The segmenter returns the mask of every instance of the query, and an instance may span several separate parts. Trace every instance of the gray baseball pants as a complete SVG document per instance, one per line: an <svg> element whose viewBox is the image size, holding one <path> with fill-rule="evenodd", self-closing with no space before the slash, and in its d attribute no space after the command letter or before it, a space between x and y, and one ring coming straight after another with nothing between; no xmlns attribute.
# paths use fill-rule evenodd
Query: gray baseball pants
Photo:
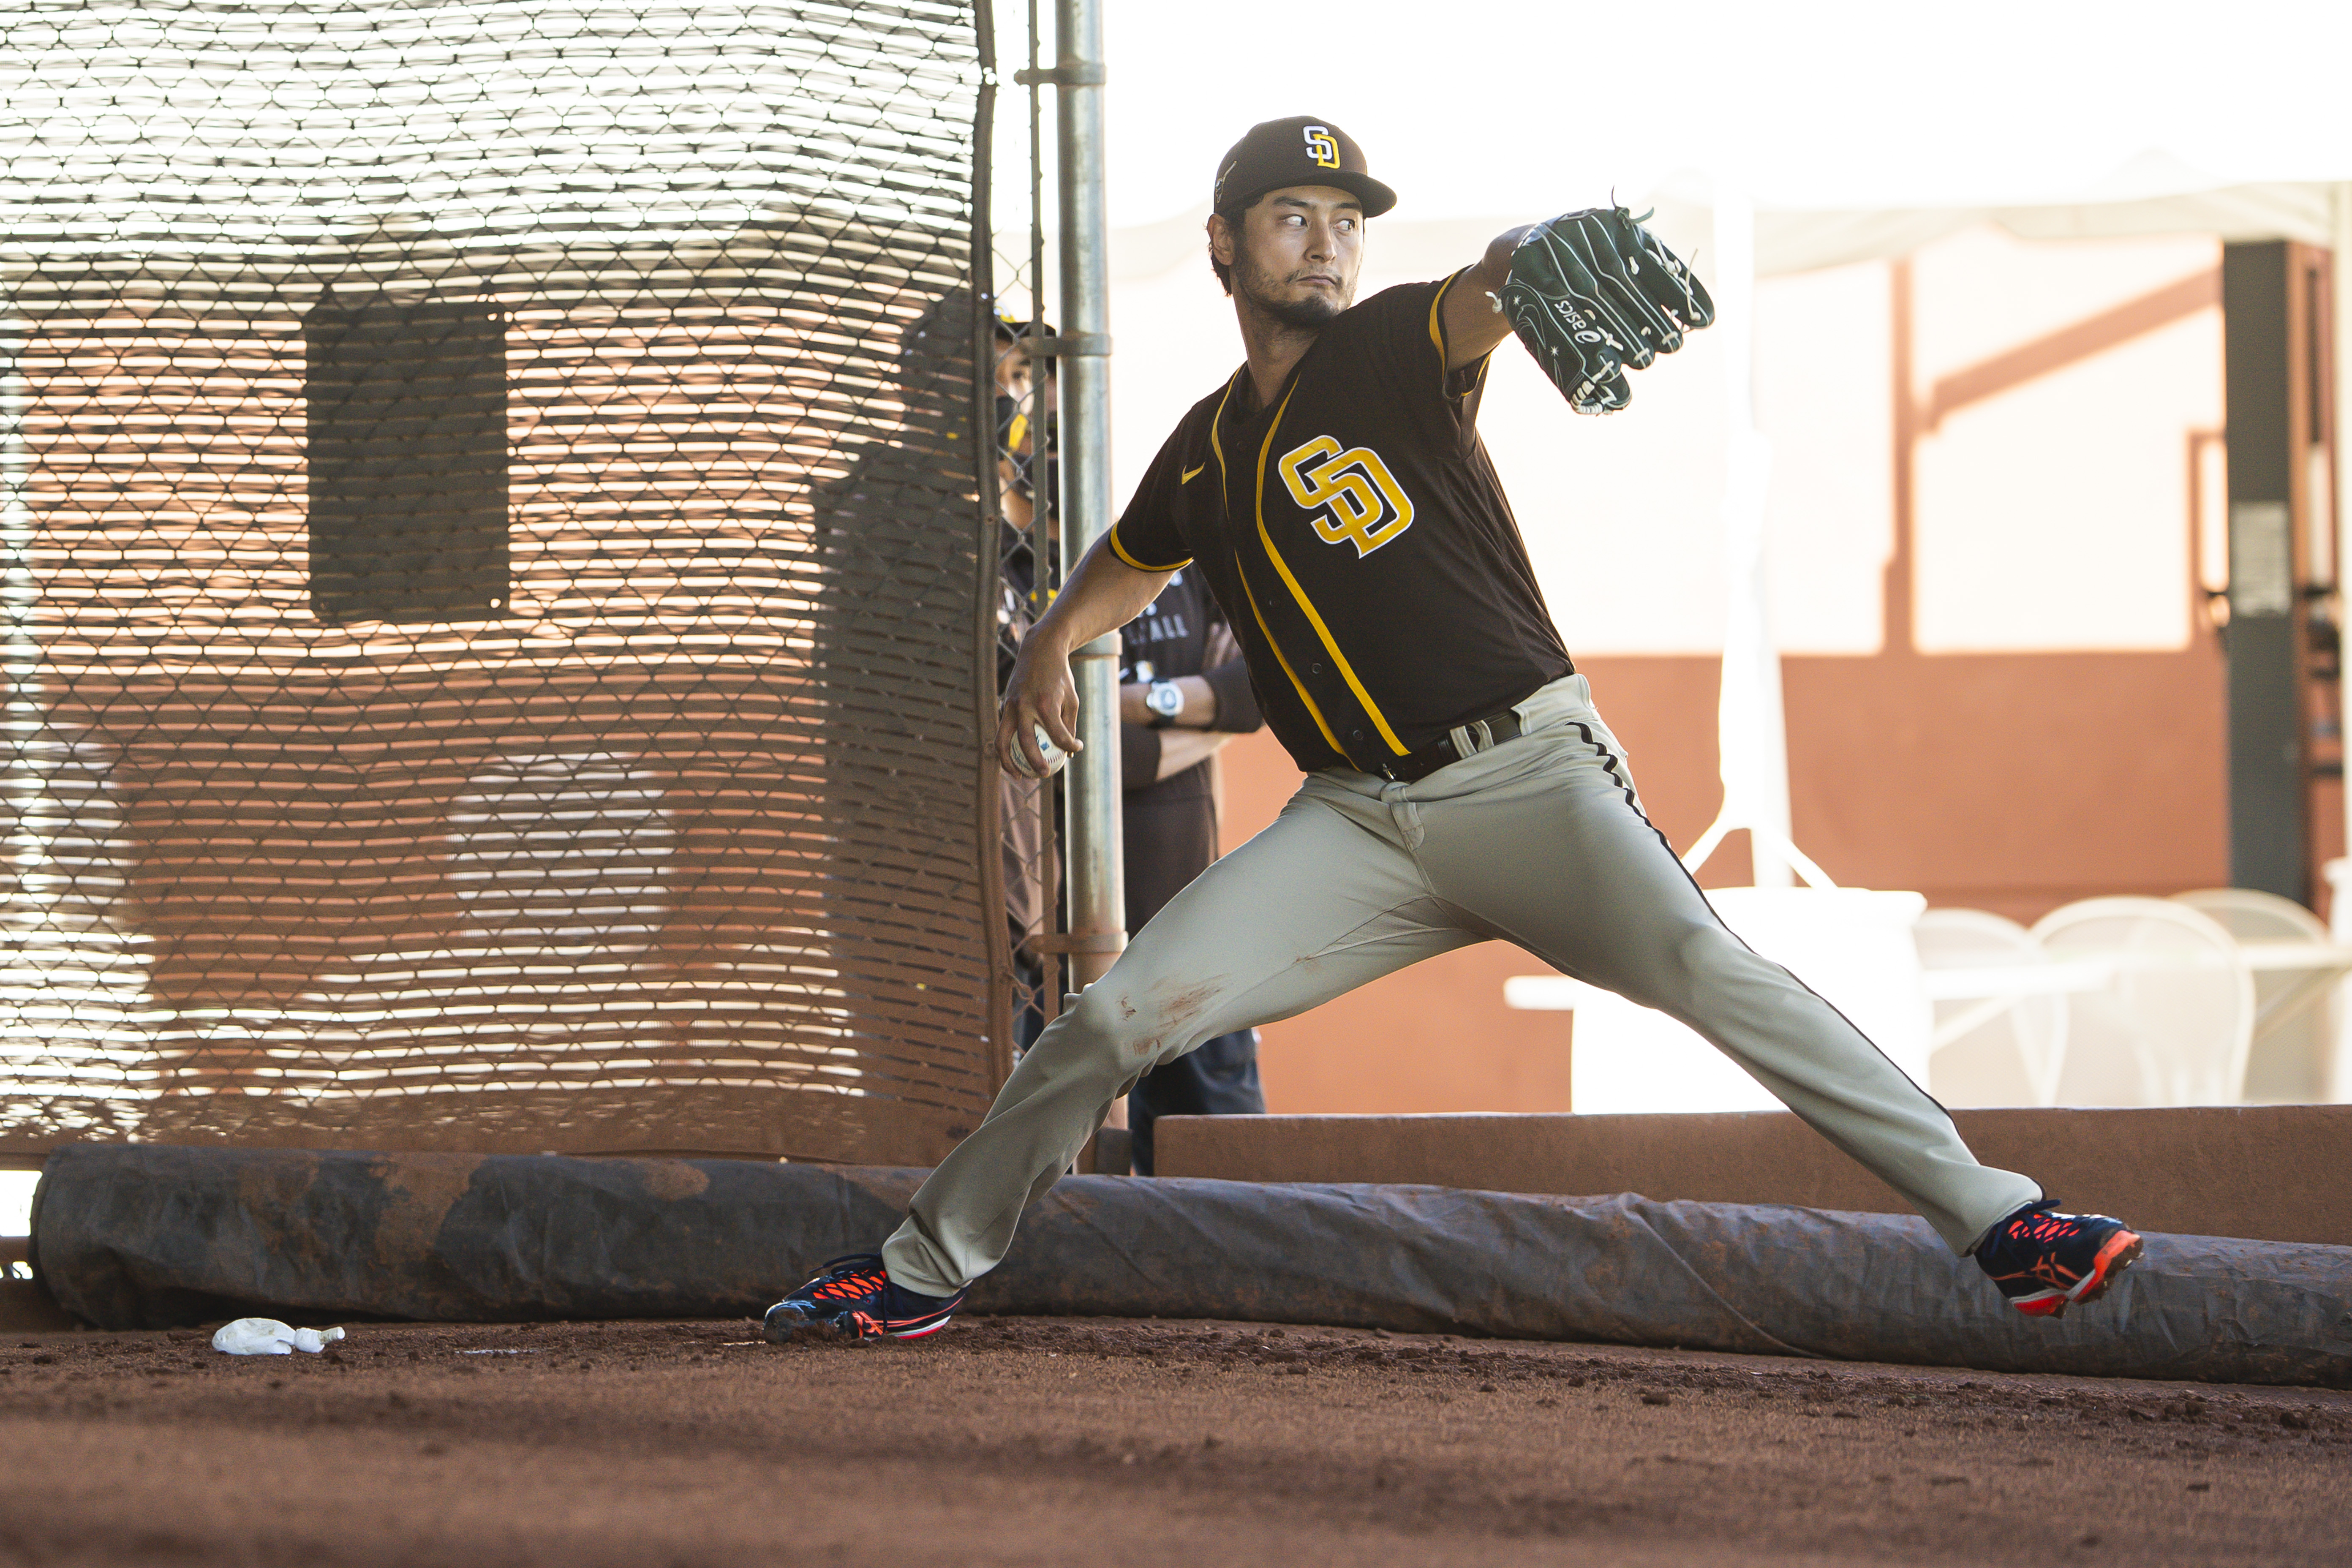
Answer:
<svg viewBox="0 0 2352 1568"><path fill-rule="evenodd" d="M1801 1117L1910 1202L1956 1251L1967 1252L1997 1221L2042 1194L2035 1181L1977 1163L1943 1110L1834 1008L1723 926L1641 808L1622 749L1594 710L1584 677L1552 682L1519 706L1523 734L1408 784L1339 768L1308 776L1276 822L1182 889L1026 1052L984 1121L925 1181L883 1254L892 1279L919 1293L946 1296L996 1266L1010 1247L1021 1212L1062 1176L1119 1097L1146 1071L1224 1033L1291 1016L1414 962L1485 940L1509 940L1568 973L1675 1016L1725 1051Z"/></svg>

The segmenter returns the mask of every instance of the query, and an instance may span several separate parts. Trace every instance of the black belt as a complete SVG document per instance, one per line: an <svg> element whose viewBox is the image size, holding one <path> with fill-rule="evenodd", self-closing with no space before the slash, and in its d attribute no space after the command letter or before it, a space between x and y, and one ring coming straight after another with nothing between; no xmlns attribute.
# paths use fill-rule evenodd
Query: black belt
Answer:
<svg viewBox="0 0 2352 1568"><path fill-rule="evenodd" d="M1379 775L1396 782L1414 783L1454 763L1490 749L1522 734L1521 720L1514 709L1507 709L1459 726L1430 744L1402 756L1391 758L1375 771ZM1466 742L1466 751L1457 740Z"/></svg>

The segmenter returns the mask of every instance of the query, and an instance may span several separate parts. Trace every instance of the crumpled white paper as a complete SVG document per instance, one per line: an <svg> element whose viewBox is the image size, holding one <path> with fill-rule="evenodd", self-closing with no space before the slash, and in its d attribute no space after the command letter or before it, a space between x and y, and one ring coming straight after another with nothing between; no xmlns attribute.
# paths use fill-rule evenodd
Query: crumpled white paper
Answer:
<svg viewBox="0 0 2352 1568"><path fill-rule="evenodd" d="M214 1350L234 1355L285 1355L298 1349L310 1353L322 1351L326 1344L345 1338L345 1331L339 1326L323 1330L296 1329L276 1320L250 1317L233 1321L216 1331L211 1341Z"/></svg>

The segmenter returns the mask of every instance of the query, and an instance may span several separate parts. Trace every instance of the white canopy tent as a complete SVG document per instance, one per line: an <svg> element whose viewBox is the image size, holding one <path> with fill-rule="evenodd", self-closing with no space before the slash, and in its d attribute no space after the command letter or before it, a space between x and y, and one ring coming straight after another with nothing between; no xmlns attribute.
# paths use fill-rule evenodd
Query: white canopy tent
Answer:
<svg viewBox="0 0 2352 1568"><path fill-rule="evenodd" d="M1902 256L1946 236L1988 222L2026 239L2048 240L2200 234L2226 242L2291 240L2333 250L2335 425L2328 443L2340 460L2352 433L2352 183L2284 182L2200 186L2192 172L2147 158L2078 200L2026 205L1752 212L1744 194L1727 183L1714 205L1717 289L1727 331L1742 333L1740 305L1752 297L1754 279ZM1727 616L1719 725L1725 800L1722 814L1687 857L1696 868L1731 830L1750 829L1759 886L1786 886L1792 868L1816 887L1828 882L1791 840L1779 674L1762 573L1764 482L1769 458L1735 385L1725 511L1727 574L1733 600ZM2352 508L2339 489L2334 498L2335 561L2352 560ZM1687 231L1697 213L1663 193L1661 223ZM1750 355L1736 351L1728 360L1734 378L1747 374ZM2352 838L2352 803L2347 803L2347 837Z"/></svg>
<svg viewBox="0 0 2352 1568"><path fill-rule="evenodd" d="M2022 238L2050 240L2198 233L2230 241L2286 239L2323 247L2337 246L2344 233L2352 185L2311 181L2210 186L2186 185L2175 193L2105 196L2091 192L2074 201L2024 205L1766 212L1758 217L1757 266L1759 275L1769 276L1903 255L1942 237L1981 223L1994 223ZM2196 179L2193 170L2176 171L2183 183Z"/></svg>
<svg viewBox="0 0 2352 1568"><path fill-rule="evenodd" d="M1745 247L1759 278L1905 255L1938 237L1989 222L2030 239L2200 234L2228 240L2291 239L2336 249L2340 301L2352 225L2352 117L2342 113L2342 62L2352 56L2352 8L2302 0L2243 0L2225 15L2187 0L2050 5L2023 0L1890 7L1869 0L1692 0L1665 16L1647 7L1562 8L1530 0L1482 0L1440 17L1418 0L1361 0L1340 26L1312 8L1270 8L1244 0L1202 0L1180 8L1115 5L1108 13L1109 180L1115 273L1146 276L1198 249L1206 171L1249 122L1310 109L1349 128L1403 201L1374 235L1382 256L1438 268L1461 264L1502 227L1612 195L1659 208L1658 227L1698 260L1720 294L1747 299L1748 284L1724 275ZM1738 388L1727 387L1732 592L1731 758L1742 815L1786 828L1768 622L1761 616L1761 536L1751 525L1768 469ZM1752 247L1712 230L1718 187L1755 209ZM1739 332L1740 311L1727 310L1718 335ZM2352 374L2352 354L2338 347L2337 375Z"/></svg>
<svg viewBox="0 0 2352 1568"><path fill-rule="evenodd" d="M1202 196L1217 155L1252 121L1310 110L1347 127L1402 199L1390 224L1559 210L1619 195L1665 194L1677 169L1726 172L1767 216L1759 242L1772 270L1774 214L1937 212L2125 202L2275 181L2324 181L2352 176L2352 119L2342 112L2343 62L2352 56L2352 9L2320 0L2242 0L2223 12L2191 0L1925 2L1891 7L1876 0L1691 0L1664 14L1645 6L1565 7L1530 0L1477 0L1440 16L1422 0L1357 0L1341 21L1316 8L1267 6L1250 0L1198 0L1181 7L1123 5L1107 10L1111 225L1136 227L1186 210Z"/></svg>
<svg viewBox="0 0 2352 1568"><path fill-rule="evenodd" d="M1816 209L1753 206L1736 181L1722 180L1730 222L1717 221L1715 180L1688 173L1667 175L1654 193L1624 198L1654 212L1653 226L1683 254L1694 256L1718 299L1719 322L1711 334L1725 342L1727 461L1723 511L1727 605L1719 744L1725 787L1724 815L1693 847L1691 864L1702 862L1729 833L1746 827L1768 852L1755 856L1759 885L1789 886L1792 868L1814 886L1828 880L1791 841L1778 662L1767 597L1764 510L1770 469L1770 447L1755 427L1749 384L1755 279L1906 256L1936 240L1987 223L2035 241L2201 234L2225 242L2286 239L2334 249L2336 300L2352 302L2352 182L2288 181L2219 184L2169 156L2149 154L2058 201L1942 205L1882 205ZM1375 242L1389 265L1434 273L1477 256L1492 235L1528 218L1527 214L1380 222ZM1152 279L1198 257L1207 209L1203 205L1158 222L1112 231L1114 279ZM2349 450L2342 424L2352 412L2352 309L2338 310L2335 451ZM2352 505L2336 498L2336 561L2352 560ZM2352 144L2347 145L2344 168L2352 173Z"/></svg>
<svg viewBox="0 0 2352 1568"><path fill-rule="evenodd" d="M1658 222L1689 240L1704 223L1712 229L1714 291L1732 345L1726 358L1727 404L1724 537L1727 598L1718 722L1723 802L1718 816L1685 858L1695 870L1732 831L1749 831L1756 889L1717 892L1721 910L1753 945L1790 964L1859 1021L1904 1068L1925 1083L1929 1043L1921 973L1906 936L1925 903L1914 895L1840 890L1793 842L1780 669L1763 567L1770 446L1755 427L1748 384L1756 279L1906 255L1940 237L1989 222L2029 240L2204 234L2224 241L2291 240L2332 248L2334 299L2352 301L2352 183L2258 183L2029 205L1756 212L1736 183L1722 181L1706 214L1667 193ZM1530 977L1511 982L1514 1005L1577 1009L1582 1037L1600 1048L1578 1056L1575 1093L1580 1110L1764 1109L1771 1103L1676 1023L1589 987ZM2339 303L2335 321L2336 425L2328 443L2340 455L2352 426L2352 314ZM2335 561L2352 559L2352 513L2338 489L2334 499ZM1662 1098L1654 1068L1671 1062L1675 1087ZM1795 874L1810 890L1784 892Z"/></svg>
<svg viewBox="0 0 2352 1568"><path fill-rule="evenodd" d="M1171 297L1148 282L1198 260L1207 171L1252 121L1311 110L1348 128L1403 200L1371 235L1386 277L1432 276L1474 258L1496 232L1548 214L1612 199L1658 209L1654 226L1707 277L1725 310L1709 348L1728 363L1723 374L1725 672L1720 716L1726 814L1709 838L1749 827L1759 852L1753 941L1787 937L1785 959L1854 951L1861 925L1906 919L1900 893L1780 894L1792 868L1825 881L1789 840L1789 786L1776 648L1765 596L1770 449L1756 430L1748 385L1755 279L1908 255L1931 241L1989 224L2032 240L2201 235L2230 241L2289 239L2336 249L2337 300L2352 305L2352 119L2340 112L2342 61L2352 57L2352 9L2297 0L2247 0L2224 15L2184 0L2053 6L2019 0L1889 7L1864 0L1695 0L1665 16L1650 7L1561 8L1527 0L1484 0L1440 16L1418 0L1363 0L1339 26L1314 9L1202 0L1184 7L1113 6L1109 14L1109 174L1114 277L1164 310ZM1674 1061L1647 1049L1616 1054L1647 1065L1622 1106L1588 1087L1582 1068L1611 1052L1577 1052L1579 1107L1628 1109L1666 1079L1685 1109L1710 1053ZM1916 990L1872 1024L1883 1045L1927 1047L1925 1004ZM1167 353L1166 336L1130 314L1111 329ZM1825 924L1767 913L1810 904ZM2352 343L2339 338L2336 374L2352 371ZM1129 409L1160 398L1139 375ZM1719 1109L1748 1103L1727 1082Z"/></svg>

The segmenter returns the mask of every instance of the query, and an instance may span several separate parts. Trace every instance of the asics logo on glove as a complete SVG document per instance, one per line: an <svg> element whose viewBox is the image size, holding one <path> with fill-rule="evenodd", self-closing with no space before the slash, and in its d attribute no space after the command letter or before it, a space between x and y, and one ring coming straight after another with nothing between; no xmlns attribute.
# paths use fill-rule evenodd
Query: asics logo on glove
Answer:
<svg viewBox="0 0 2352 1568"><path fill-rule="evenodd" d="M1361 447L1342 450L1339 442L1328 435L1318 437L1285 454L1277 462L1277 471L1297 505L1312 514L1315 531L1327 544L1352 543L1360 559L1398 538L1413 521L1413 506L1376 451Z"/></svg>
<svg viewBox="0 0 2352 1568"><path fill-rule="evenodd" d="M1686 333L1712 323L1715 311L1704 288L1677 258L1622 208L1570 213L1531 228L1513 252L1509 274L1497 300L1531 355L1580 413L1612 413L1631 402L1626 371L1642 369L1681 346Z"/></svg>

